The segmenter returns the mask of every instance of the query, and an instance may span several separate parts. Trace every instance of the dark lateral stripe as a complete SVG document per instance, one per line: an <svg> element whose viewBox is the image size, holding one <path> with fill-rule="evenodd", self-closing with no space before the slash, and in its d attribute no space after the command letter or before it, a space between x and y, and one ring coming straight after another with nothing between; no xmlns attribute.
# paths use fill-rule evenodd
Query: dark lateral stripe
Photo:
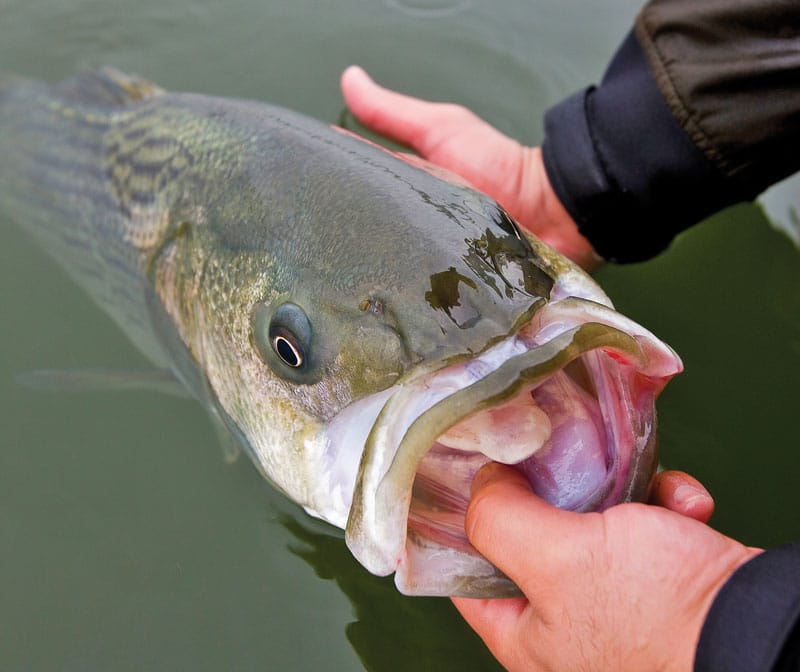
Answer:
<svg viewBox="0 0 800 672"><path fill-rule="evenodd" d="M36 188L32 191L30 203L51 209L58 208L62 215L74 217L81 214L88 215L84 210L86 203L90 203L94 209L111 214L117 211L118 204L112 195L100 184L96 185L78 180L68 174L53 172L32 175ZM36 199L36 192L41 192L42 187L46 187L47 200Z"/></svg>
<svg viewBox="0 0 800 672"><path fill-rule="evenodd" d="M104 165L93 157L89 157L76 155L70 156L60 153L37 152L30 154L30 159L48 173L60 172L68 176L75 182L80 181L84 184L87 178L91 179L99 186L103 185L107 178L107 172Z"/></svg>
<svg viewBox="0 0 800 672"><path fill-rule="evenodd" d="M39 156L29 156L23 164L18 166L18 176L30 185L31 190L36 191L40 190L43 183L51 185L62 194L84 195L91 196L93 201L100 203L111 203L107 187L108 177L103 167L87 166L82 162L60 156L43 155Z"/></svg>
<svg viewBox="0 0 800 672"><path fill-rule="evenodd" d="M43 118L39 115L34 114L26 117L18 126L19 133L31 135L35 141L44 138L53 138L57 145L73 145L78 148L101 150L103 142L103 136L106 129L88 129L76 128L77 124L65 123L48 118Z"/></svg>
<svg viewBox="0 0 800 672"><path fill-rule="evenodd" d="M138 277L138 266L135 260L124 254L111 254L109 250L105 250L101 249L100 253L103 260L109 267L114 269L125 275L134 275Z"/></svg>
<svg viewBox="0 0 800 672"><path fill-rule="evenodd" d="M75 231L74 238L83 245L82 233L85 237L91 236L97 227L90 224L91 219L102 218L104 222L114 217L118 209L111 196L105 193L90 193L86 190L68 189L54 181L47 184L37 183L35 189L22 189L14 197L19 209L30 211L32 219L43 219L47 221L46 227L54 230L59 229ZM54 199L51 195L51 189L58 189L59 197ZM92 211L87 211L85 205L89 201L92 205ZM121 229L113 234L117 238L121 237L122 233ZM102 213L108 213L108 217L104 217Z"/></svg>
<svg viewBox="0 0 800 672"><path fill-rule="evenodd" d="M89 248L89 241L69 235L66 231L55 231L44 225L40 225L34 224L31 228L38 237L45 237L48 242L45 247L49 252L63 261L63 257L66 253L72 259L87 260L87 251ZM93 273L97 273L96 266L91 266Z"/></svg>
<svg viewBox="0 0 800 672"><path fill-rule="evenodd" d="M141 286L141 274L138 267L138 252L123 239L127 229L135 232L135 225L124 220L122 213L133 203L151 203L152 195L140 191L124 197L127 204L123 207L111 189L108 158L105 143L106 134L112 127L111 120L100 113L55 103L45 97L38 100L31 96L20 95L13 103L11 123L5 128L10 134L2 143L10 152L15 167L9 181L8 204L21 225L42 241L44 248L68 267L71 273L132 304L141 304L142 299L134 289ZM167 147L167 138L159 138L151 143L146 137L147 129L143 127L139 142L153 147L153 152Z"/></svg>
<svg viewBox="0 0 800 672"><path fill-rule="evenodd" d="M90 160L99 165L104 161L105 153L101 144L83 142L81 139L75 137L63 138L57 135L47 136L37 136L29 137L24 134L12 149L16 153L23 155L35 155L46 154L50 156L58 156L71 157L77 160L79 159Z"/></svg>
<svg viewBox="0 0 800 672"><path fill-rule="evenodd" d="M74 261L72 267L75 271L75 273L87 278L91 278L95 280L100 284L107 282L107 274L102 269L95 265L90 265Z"/></svg>
<svg viewBox="0 0 800 672"><path fill-rule="evenodd" d="M139 305L143 303L143 294L140 286L138 282L127 285L116 282L111 286L112 295L130 304L137 304ZM137 275L137 281L139 279Z"/></svg>
<svg viewBox="0 0 800 672"><path fill-rule="evenodd" d="M84 250L88 248L89 244L89 240L87 238L72 234L70 230L65 228L56 232L57 237L68 246L76 249L80 249Z"/></svg>

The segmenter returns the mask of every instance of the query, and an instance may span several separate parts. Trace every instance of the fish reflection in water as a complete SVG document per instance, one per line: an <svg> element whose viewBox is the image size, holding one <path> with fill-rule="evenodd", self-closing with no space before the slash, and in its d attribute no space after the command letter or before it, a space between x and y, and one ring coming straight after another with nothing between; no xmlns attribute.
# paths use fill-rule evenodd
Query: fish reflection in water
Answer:
<svg viewBox="0 0 800 672"><path fill-rule="evenodd" d="M298 542L289 546L290 551L305 561L322 580L333 580L353 605L355 620L346 627L346 636L366 669L372 672L404 672L410 669L474 669L499 671L503 669L473 632L465 624L449 601L433 598L409 599L398 592L390 579L371 575L353 559L340 535L315 530L298 517L281 514L277 521L294 536Z"/></svg>

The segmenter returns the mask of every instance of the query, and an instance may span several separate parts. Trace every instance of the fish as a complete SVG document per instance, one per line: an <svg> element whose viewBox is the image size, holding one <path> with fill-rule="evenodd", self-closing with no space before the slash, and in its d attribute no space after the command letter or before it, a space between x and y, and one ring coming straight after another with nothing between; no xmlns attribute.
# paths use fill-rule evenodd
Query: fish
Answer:
<svg viewBox="0 0 800 672"><path fill-rule="evenodd" d="M266 480L310 514L342 529L350 552L370 573L394 576L397 589L408 595L499 597L517 594L519 588L471 546L463 529L470 483L477 470L491 461L511 465L525 475L534 492L556 506L583 513L646 498L657 463L656 397L683 365L675 352L648 330L616 311L607 295L586 272L518 226L497 201L423 163L371 143L344 129L262 102L167 91L145 79L105 67L50 84L10 75L0 76L0 211L36 239L152 363L207 409L212 421L247 455ZM95 382L115 377L102 372L86 376Z"/></svg>

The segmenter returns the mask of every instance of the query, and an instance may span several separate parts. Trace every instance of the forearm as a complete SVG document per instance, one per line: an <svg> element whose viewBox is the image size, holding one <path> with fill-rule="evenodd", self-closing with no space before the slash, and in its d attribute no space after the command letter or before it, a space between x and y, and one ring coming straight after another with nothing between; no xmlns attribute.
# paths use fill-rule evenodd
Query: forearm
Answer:
<svg viewBox="0 0 800 672"><path fill-rule="evenodd" d="M665 248L677 233L727 205L753 198L770 184L800 168L800 152L793 151L800 143L800 5L793 2L744 2L740 0L654 0L643 9L634 31L620 48L599 87L591 87L550 110L545 119L544 163L556 192L584 234L604 258L620 261L634 261L651 257Z"/></svg>
<svg viewBox="0 0 800 672"><path fill-rule="evenodd" d="M737 179L753 194L798 170L800 136L800 4L791 0L653 0L642 11L637 20L635 32L671 111L696 144L726 176Z"/></svg>

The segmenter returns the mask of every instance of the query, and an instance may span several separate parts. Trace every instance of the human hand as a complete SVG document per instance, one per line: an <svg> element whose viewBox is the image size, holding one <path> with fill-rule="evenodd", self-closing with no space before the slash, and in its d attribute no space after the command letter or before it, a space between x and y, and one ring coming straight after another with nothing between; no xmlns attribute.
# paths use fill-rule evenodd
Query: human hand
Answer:
<svg viewBox="0 0 800 672"><path fill-rule="evenodd" d="M703 485L693 477L681 471L670 470L658 473L653 480L648 501L649 504L657 505L704 523L708 522L714 510L714 500Z"/></svg>
<svg viewBox="0 0 800 672"><path fill-rule="evenodd" d="M425 159L455 173L477 189L496 199L518 223L586 269L596 267L601 261L562 205L553 190L545 171L540 149L524 146L505 135L464 107L453 104L428 102L385 89L372 81L363 69L352 65L342 74L341 87L347 105L359 121L375 132L414 150Z"/></svg>
<svg viewBox="0 0 800 672"><path fill-rule="evenodd" d="M520 587L526 597L489 600L454 598L453 603L498 659L509 670L551 670L588 671L691 670L701 628L716 593L735 569L761 551L746 547L696 520L659 506L623 504L599 513L580 514L557 509L535 496L518 471L492 463L477 473L466 519L466 530L471 543ZM678 485L700 485L689 476L670 471L657 480L654 499L704 516L711 513L701 485L694 500L678 495Z"/></svg>

